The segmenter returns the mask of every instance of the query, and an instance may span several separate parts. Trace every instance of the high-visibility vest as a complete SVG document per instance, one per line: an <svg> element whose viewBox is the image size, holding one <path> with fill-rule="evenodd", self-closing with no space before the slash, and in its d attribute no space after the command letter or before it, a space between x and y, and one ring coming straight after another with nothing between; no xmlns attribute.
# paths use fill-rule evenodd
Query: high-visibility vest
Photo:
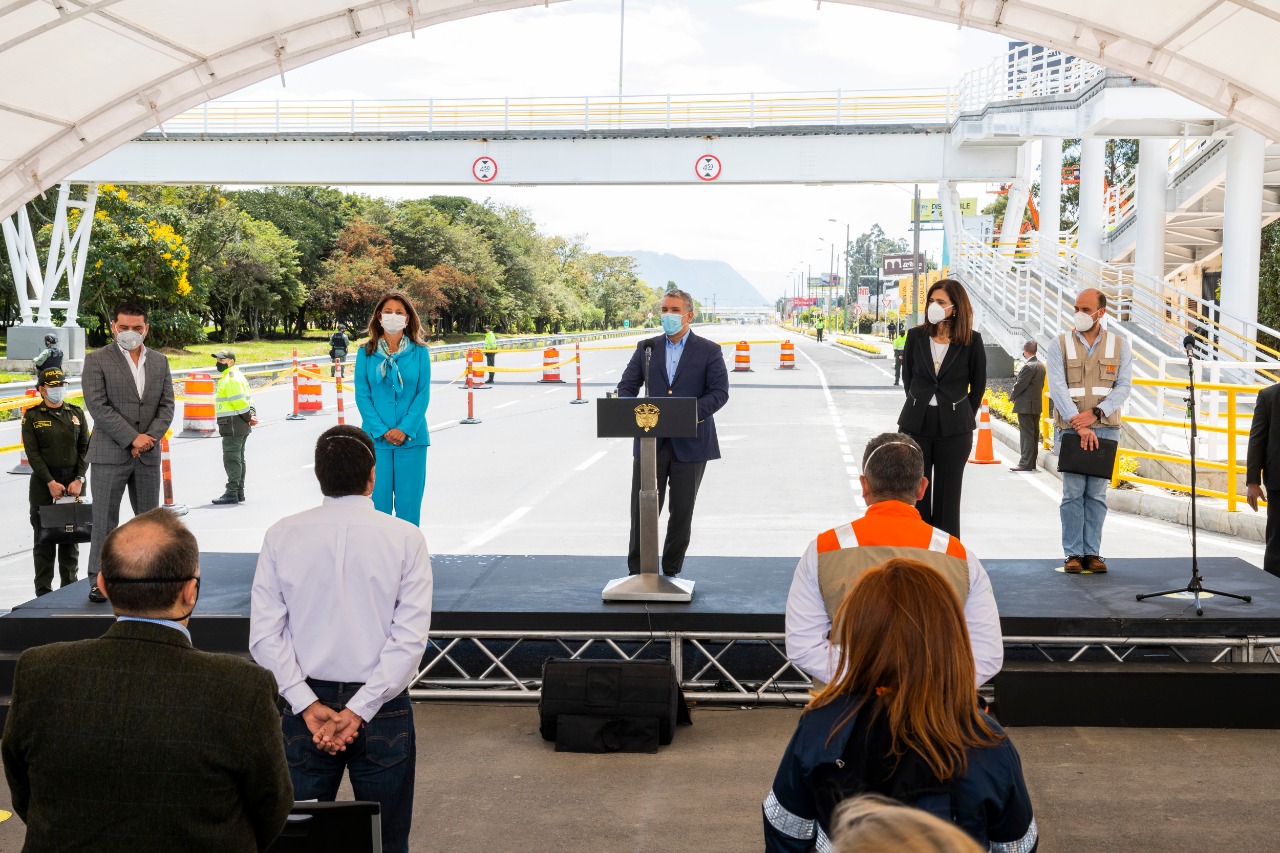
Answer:
<svg viewBox="0 0 1280 853"><path fill-rule="evenodd" d="M236 367L232 366L221 375L216 385L215 394L215 414L217 418L239 415L249 411L251 407L250 386L247 380Z"/></svg>
<svg viewBox="0 0 1280 853"><path fill-rule="evenodd" d="M815 321L815 328L819 329L823 329L825 323L824 319L820 314Z"/></svg>
<svg viewBox="0 0 1280 853"><path fill-rule="evenodd" d="M906 338L906 334L904 333L895 338L893 342L893 348L900 351L905 349Z"/></svg>
<svg viewBox="0 0 1280 853"><path fill-rule="evenodd" d="M486 333L486 336L484 340L484 348L487 350L492 350L497 348L497 340L495 334L491 331Z"/></svg>

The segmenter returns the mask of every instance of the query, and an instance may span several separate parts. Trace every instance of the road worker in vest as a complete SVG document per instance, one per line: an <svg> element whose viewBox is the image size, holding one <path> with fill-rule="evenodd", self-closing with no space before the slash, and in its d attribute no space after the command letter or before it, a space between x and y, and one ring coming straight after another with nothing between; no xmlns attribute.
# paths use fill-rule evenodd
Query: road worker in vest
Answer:
<svg viewBox="0 0 1280 853"><path fill-rule="evenodd" d="M893 341L894 360L895 364L894 369L894 385L898 386L900 383L902 366L903 366L906 343L906 333L905 328L900 327L899 332Z"/></svg>
<svg viewBox="0 0 1280 853"><path fill-rule="evenodd" d="M496 351L498 344L496 336L491 326L486 324L485 329L484 348L487 365L491 368L495 367ZM495 380L495 374L491 370L488 374L488 383L493 384Z"/></svg>
<svg viewBox="0 0 1280 853"><path fill-rule="evenodd" d="M818 342L822 342L825 325L825 317L821 314L816 314L814 321L814 325L816 333L816 338Z"/></svg>
<svg viewBox="0 0 1280 853"><path fill-rule="evenodd" d="M823 533L810 543L797 565L788 597L785 621L787 658L815 680L815 686L831 682L839 655L828 639L834 616L846 595L863 572L898 556L921 561L939 572L950 584L963 607L975 661L977 685L983 684L1000 671L1003 661L1003 637L990 580L980 561L953 536L924 522L915 506L927 487L922 450L910 437L899 433L884 433L870 440L864 451L860 481L868 509L863 517Z"/></svg>
<svg viewBox="0 0 1280 853"><path fill-rule="evenodd" d="M1074 330L1061 334L1047 345L1044 359L1054 417L1056 455L1064 432L1078 433L1082 450L1090 451L1098 449L1098 439L1119 439L1123 406L1132 391L1132 351L1126 339L1102 326L1107 301L1104 293L1093 288L1082 291L1075 299ZM1107 572L1107 564L1100 555L1101 532L1107 511L1106 493L1109 479L1062 472L1063 492L1060 507L1065 572Z"/></svg>
<svg viewBox="0 0 1280 853"><path fill-rule="evenodd" d="M215 391L215 411L219 433L222 438L223 462L227 477L225 493L211 501L217 505L227 505L245 502L244 482L245 478L245 444L252 427L258 423L255 410L252 406L249 382L235 366L236 355L228 348L214 353L220 375Z"/></svg>

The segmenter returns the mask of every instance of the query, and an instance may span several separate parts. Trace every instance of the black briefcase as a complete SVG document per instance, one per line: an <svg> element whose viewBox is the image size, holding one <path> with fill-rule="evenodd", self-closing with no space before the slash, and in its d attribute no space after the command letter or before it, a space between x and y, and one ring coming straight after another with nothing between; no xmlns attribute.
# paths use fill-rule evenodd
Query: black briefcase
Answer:
<svg viewBox="0 0 1280 853"><path fill-rule="evenodd" d="M74 544L90 542L92 537L92 505L78 501L68 503L57 503L39 507L40 529L39 544Z"/></svg>
<svg viewBox="0 0 1280 853"><path fill-rule="evenodd" d="M539 710L541 734L545 740L556 741L558 750L598 752L619 751L654 751L658 744L671 744L677 723L690 722L688 711L679 689L673 664L659 660L612 660L548 659L544 664ZM656 722L657 745L649 742L650 721Z"/></svg>

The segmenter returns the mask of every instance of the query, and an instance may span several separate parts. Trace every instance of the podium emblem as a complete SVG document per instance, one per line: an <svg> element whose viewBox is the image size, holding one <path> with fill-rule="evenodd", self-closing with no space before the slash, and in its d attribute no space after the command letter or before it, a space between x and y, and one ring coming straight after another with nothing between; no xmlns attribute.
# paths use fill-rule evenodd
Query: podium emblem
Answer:
<svg viewBox="0 0 1280 853"><path fill-rule="evenodd" d="M647 432L656 427L658 423L660 410L657 406L646 403L635 408L636 426Z"/></svg>

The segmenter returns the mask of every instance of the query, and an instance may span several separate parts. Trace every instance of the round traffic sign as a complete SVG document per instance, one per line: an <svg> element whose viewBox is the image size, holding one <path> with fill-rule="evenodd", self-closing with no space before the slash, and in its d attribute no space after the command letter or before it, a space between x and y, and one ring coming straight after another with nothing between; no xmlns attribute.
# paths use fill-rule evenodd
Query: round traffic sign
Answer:
<svg viewBox="0 0 1280 853"><path fill-rule="evenodd" d="M472 173L476 180L485 183L493 181L496 177L498 173L498 167L496 161L491 158L483 155L475 160L472 167Z"/></svg>
<svg viewBox="0 0 1280 853"><path fill-rule="evenodd" d="M695 172L700 180L709 182L715 180L720 176L722 169L722 165L719 159L715 155L709 154L704 154L697 159L695 166Z"/></svg>

